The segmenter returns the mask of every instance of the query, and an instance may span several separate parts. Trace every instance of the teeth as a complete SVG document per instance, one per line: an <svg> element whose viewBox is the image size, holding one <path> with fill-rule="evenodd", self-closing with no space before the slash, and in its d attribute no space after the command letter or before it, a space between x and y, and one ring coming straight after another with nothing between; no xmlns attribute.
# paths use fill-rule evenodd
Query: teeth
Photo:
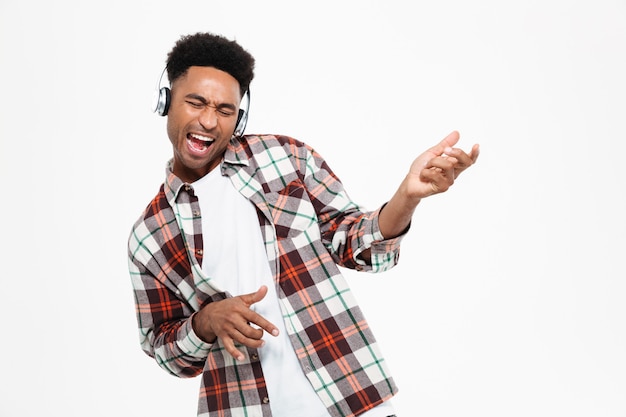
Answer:
<svg viewBox="0 0 626 417"><path fill-rule="evenodd" d="M190 134L190 135L192 138L206 142L213 142L214 140L214 139L196 134Z"/></svg>

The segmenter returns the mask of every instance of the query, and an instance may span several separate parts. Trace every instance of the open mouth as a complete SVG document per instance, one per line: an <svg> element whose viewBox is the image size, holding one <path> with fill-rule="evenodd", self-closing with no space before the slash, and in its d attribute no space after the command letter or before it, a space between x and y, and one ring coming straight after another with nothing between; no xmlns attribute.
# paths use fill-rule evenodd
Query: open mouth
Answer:
<svg viewBox="0 0 626 417"><path fill-rule="evenodd" d="M212 138L196 134L191 133L187 135L187 142L190 148L198 152L204 152L210 147L214 140Z"/></svg>

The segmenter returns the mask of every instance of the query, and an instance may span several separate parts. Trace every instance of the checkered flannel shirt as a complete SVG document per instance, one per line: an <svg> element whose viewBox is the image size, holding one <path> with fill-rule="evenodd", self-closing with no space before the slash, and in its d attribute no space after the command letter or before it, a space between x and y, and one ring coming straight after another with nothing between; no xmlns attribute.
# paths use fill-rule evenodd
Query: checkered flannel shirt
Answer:
<svg viewBox="0 0 626 417"><path fill-rule="evenodd" d="M386 271L397 263L401 237L384 241L378 227L378 211L364 212L349 199L341 183L316 151L293 138L269 135L255 136L250 135L230 142L221 165L222 175L228 176L237 190L256 206L268 259L277 287L279 301L287 331L303 371L332 416L356 416L390 398L397 390L378 345L338 266L372 272ZM128 242L129 270L134 290L141 348L169 373L181 377L202 375L197 416L266 416L271 416L268 394L257 350L240 346L246 358L238 363L225 350L219 339L212 344L202 341L192 330L192 316L206 304L232 296L218 287L202 271L202 261L215 262L203 250L199 204L191 185L183 182L171 172L170 160L165 182L132 229ZM371 260L365 263L358 255L366 249L371 249Z"/></svg>

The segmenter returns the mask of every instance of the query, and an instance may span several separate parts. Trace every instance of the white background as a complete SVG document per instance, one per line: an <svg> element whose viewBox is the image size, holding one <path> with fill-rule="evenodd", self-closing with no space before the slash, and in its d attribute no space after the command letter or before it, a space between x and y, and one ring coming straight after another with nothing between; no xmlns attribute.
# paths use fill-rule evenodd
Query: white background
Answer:
<svg viewBox="0 0 626 417"><path fill-rule="evenodd" d="M454 129L460 130L463 149L480 142L482 153L477 165L463 174L448 193L422 201L396 269L381 275L346 272L383 348L401 392L393 399L399 416L626 416L626 238L624 169L626 97L626 1L620 0L436 1L320 1L307 3L284 1L0 1L0 145L2 240L0 416L195 416L199 379L182 380L169 376L139 349L131 285L126 266L126 241L130 227L164 179L163 166L172 153L164 130L165 120L149 112L153 91L168 51L181 34L211 31L236 39L258 59L248 132L289 134L314 146L329 162L355 200L372 210L391 196L413 158Z"/></svg>

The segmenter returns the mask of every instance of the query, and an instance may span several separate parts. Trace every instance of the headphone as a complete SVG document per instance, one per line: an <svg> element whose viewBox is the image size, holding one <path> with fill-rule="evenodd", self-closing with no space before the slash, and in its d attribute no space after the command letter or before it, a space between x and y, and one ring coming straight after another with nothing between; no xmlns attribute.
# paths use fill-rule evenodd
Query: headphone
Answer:
<svg viewBox="0 0 626 417"><path fill-rule="evenodd" d="M158 81L153 100L152 111L161 116L167 116L171 101L171 89L167 86L162 86L163 79L168 67L164 68ZM242 137L247 123L250 103L250 93L249 89L245 92L239 111L236 126L233 135L237 137Z"/></svg>

